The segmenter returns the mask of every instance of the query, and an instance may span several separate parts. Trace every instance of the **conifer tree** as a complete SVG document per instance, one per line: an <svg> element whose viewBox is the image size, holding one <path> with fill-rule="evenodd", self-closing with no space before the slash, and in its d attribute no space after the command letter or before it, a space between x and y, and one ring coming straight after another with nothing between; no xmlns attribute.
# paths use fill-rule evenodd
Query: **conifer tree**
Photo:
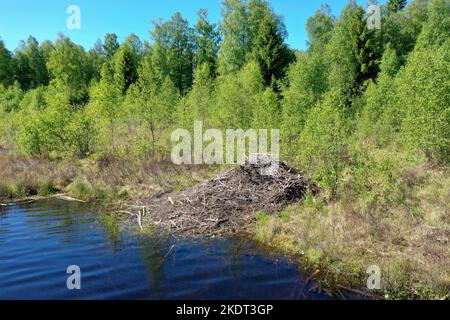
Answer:
<svg viewBox="0 0 450 320"><path fill-rule="evenodd" d="M0 84L7 86L13 83L14 75L12 56L8 49L5 46L4 42L0 39Z"/></svg>

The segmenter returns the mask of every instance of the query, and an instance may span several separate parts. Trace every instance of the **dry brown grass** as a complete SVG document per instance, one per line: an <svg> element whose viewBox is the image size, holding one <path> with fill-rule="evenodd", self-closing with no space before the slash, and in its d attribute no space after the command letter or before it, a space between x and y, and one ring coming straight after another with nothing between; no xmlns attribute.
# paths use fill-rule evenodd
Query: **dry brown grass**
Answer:
<svg viewBox="0 0 450 320"><path fill-rule="evenodd" d="M8 200L37 195L47 195L55 192L64 193L82 200L104 202L116 202L122 200L137 199L150 196L163 190L180 190L194 185L211 177L217 169L198 166L176 166L169 162L164 161L156 162L150 159L135 160L131 159L121 159L111 155L105 155L96 159L78 160L51 161L47 159L36 159L14 155L0 153L0 199Z"/></svg>
<svg viewBox="0 0 450 320"><path fill-rule="evenodd" d="M14 156L4 153L0 155L0 199L7 200L37 195L47 195L65 189L76 175L78 168L76 164L68 162L61 162L57 163L46 160L35 159L19 156Z"/></svg>

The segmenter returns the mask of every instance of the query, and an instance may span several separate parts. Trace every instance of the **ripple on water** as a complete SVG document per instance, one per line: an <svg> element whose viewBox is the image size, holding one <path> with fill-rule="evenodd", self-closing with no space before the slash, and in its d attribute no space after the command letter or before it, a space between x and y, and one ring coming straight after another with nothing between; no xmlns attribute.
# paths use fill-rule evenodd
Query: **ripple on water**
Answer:
<svg viewBox="0 0 450 320"><path fill-rule="evenodd" d="M0 208L0 299L290 299L327 298L310 292L311 286L300 281L303 277L295 266L275 258L264 256L254 245L233 240L201 241L178 240L136 236L115 220L104 221L83 204L52 199L25 204L19 204ZM68 290L66 286L67 275L66 270L69 265L78 265L82 269L81 290Z"/></svg>

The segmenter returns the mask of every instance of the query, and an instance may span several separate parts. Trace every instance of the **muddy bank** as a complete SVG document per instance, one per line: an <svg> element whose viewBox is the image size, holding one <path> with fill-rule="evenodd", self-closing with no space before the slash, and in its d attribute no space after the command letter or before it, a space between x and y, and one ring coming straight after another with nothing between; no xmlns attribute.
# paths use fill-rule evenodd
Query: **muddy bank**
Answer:
<svg viewBox="0 0 450 320"><path fill-rule="evenodd" d="M256 219L256 212L261 211L268 214L275 213L289 205L302 199L309 192L316 193L317 189L312 181L295 169L283 163L279 164L278 169L274 171L272 175L265 175L264 170L272 164L266 161L259 161L255 164L246 164L230 170L205 183L201 183L194 187L180 192L162 192L155 196L126 204L129 210L139 210L138 217L139 222L143 225L155 224L170 232L181 233L187 235L219 235L241 231Z"/></svg>

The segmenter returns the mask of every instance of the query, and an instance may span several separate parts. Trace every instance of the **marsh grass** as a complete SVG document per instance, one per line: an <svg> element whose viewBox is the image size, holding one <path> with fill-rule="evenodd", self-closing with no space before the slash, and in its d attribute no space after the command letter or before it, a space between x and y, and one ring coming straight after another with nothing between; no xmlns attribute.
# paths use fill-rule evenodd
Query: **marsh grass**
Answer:
<svg viewBox="0 0 450 320"><path fill-rule="evenodd" d="M0 200L10 200L18 198L22 198L32 196L46 196L50 194L58 192L66 187L76 174L76 166L67 162L56 163L47 160L33 159L25 157L8 155L9 154L0 154Z"/></svg>
<svg viewBox="0 0 450 320"><path fill-rule="evenodd" d="M164 190L181 190L206 180L213 176L219 168L209 168L205 166L176 166L168 161L155 161L148 159L121 158L107 154L83 160L59 160L39 159L7 154L0 154L0 200L10 200L32 196L46 196L56 193L65 193L72 197L85 201L106 204L131 199L139 199L147 197Z"/></svg>
<svg viewBox="0 0 450 320"><path fill-rule="evenodd" d="M377 292L389 299L432 299L449 298L450 286L450 217L450 178L447 171L425 165L417 165L402 169L389 179L393 185L387 185L386 179L378 177L379 188L372 184L372 192L378 194L361 197L355 190L350 178L340 192L340 197L335 201L331 201L321 193L315 197L309 194L302 203L291 206L276 216L259 215L255 233L256 240L296 259L302 266L313 271L320 270L319 277L324 284L331 287L345 286L365 288L368 276L365 272L370 265L377 265L381 268L382 292ZM383 189L390 191L383 194Z"/></svg>

